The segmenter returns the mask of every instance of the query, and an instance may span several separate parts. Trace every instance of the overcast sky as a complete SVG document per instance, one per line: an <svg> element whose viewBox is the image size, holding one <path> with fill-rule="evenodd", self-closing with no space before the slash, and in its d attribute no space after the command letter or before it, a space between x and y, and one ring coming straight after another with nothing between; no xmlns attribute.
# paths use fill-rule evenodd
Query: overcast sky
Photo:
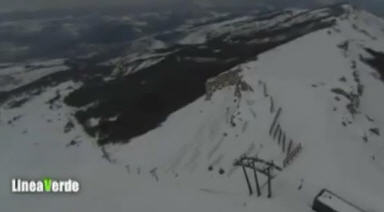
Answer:
<svg viewBox="0 0 384 212"><path fill-rule="evenodd" d="M123 4L127 5L148 4L163 4L171 2L189 2L193 1L201 3L202 2L213 2L220 5L221 4L230 2L233 4L240 4L258 2L273 2L279 4L280 2L285 5L287 4L297 4L297 2L303 2L301 3L312 2L331 3L340 0L0 0L0 10L19 10L32 9L32 10L44 8L60 8L67 7L90 6L119 5ZM384 0L345 0L345 2L351 1L356 2L362 2L366 5L373 7L377 6L382 7L384 6Z"/></svg>
<svg viewBox="0 0 384 212"><path fill-rule="evenodd" d="M221 4L230 2L233 4L242 4L256 2L269 1L267 0L0 0L0 9L28 9L51 8L75 7L78 6L87 6L91 5L95 6L112 5L118 5L123 4L127 5L148 4L163 4L171 2L189 2L193 1L201 3L204 2L212 2L217 4ZM296 1L294 0L270 0L273 1L279 1L283 2L292 1ZM307 1L335 1L333 0L304 0Z"/></svg>
<svg viewBox="0 0 384 212"><path fill-rule="evenodd" d="M70 7L87 6L91 5L95 6L114 5L119 5L124 4L128 5L149 3L154 4L165 3L171 1L176 1L174 0L0 0L0 8L4 10L17 9L32 9L32 10L44 8L57 8Z"/></svg>

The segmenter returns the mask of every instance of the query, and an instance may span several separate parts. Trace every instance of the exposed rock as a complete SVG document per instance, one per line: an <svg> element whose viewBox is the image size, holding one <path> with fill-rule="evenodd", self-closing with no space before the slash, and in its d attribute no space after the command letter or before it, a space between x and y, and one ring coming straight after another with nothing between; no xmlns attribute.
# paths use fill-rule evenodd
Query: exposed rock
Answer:
<svg viewBox="0 0 384 212"><path fill-rule="evenodd" d="M253 91L252 87L243 80L239 73L240 69L235 69L237 70L233 70L225 72L219 75L218 76L207 80L206 85L206 99L209 100L215 91L219 90L225 88L223 87L235 86L235 96L237 97L241 97L241 91Z"/></svg>

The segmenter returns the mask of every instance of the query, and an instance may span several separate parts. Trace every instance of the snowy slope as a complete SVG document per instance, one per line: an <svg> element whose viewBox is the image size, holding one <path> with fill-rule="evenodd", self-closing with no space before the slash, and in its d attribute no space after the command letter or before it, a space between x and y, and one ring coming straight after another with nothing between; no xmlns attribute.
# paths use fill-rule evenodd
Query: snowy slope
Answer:
<svg viewBox="0 0 384 212"><path fill-rule="evenodd" d="M384 144L381 137L373 135L369 130L376 127L383 129L383 114L380 109L384 103L379 97L372 98L373 93L384 88L382 83L371 76L372 70L359 60L358 56L364 52L360 47L379 48L382 40L372 40L366 35L351 32L354 16L340 21L336 27L310 34L288 44L261 55L257 61L241 65L243 77L252 87L254 91L244 93L239 103L235 103L234 88L226 88L215 93L211 101L206 101L202 98L172 115L162 127L136 139L128 145L111 147L111 153L120 161L133 162L149 167L162 167L167 171L185 170L189 173L209 174L208 166L213 165L215 171L223 167L227 172L226 176L232 178L232 162L242 154L255 155L281 163L281 157L278 153L277 145L268 135L268 128L273 118L269 113L269 99L263 96L262 87L257 82L265 82L269 93L278 105L283 108L281 123L290 138L303 143L304 151L295 164L283 172L277 183L283 187L275 192L289 193L294 192L299 196L305 197L306 204L310 204L314 194L321 188L331 188L342 194L348 199L354 200L371 211L381 211L384 206L381 201L384 190L382 182L384 163ZM353 117L345 107L347 103L344 98L338 103L334 98L335 94L331 90L338 87L348 90L356 90L358 85L354 81L352 64L354 60L358 64L356 69L360 76L366 92L362 97L359 113ZM299 183L302 178L305 187L299 192L292 188L286 188L282 185ZM351 42L350 50L344 51L337 46L346 41ZM231 127L228 120L233 113L236 117L237 127ZM366 134L370 141L366 144L362 139ZM365 116L374 117L375 122L371 123ZM339 82L343 75L347 78L347 82ZM344 121L352 123L346 127L342 126ZM358 24L368 31L370 26ZM382 37L382 32L378 32L376 37ZM365 13L357 13L365 18Z"/></svg>
<svg viewBox="0 0 384 212"><path fill-rule="evenodd" d="M0 92L9 91L28 84L37 80L43 77L60 71L64 71L69 68L65 65L64 66L65 59L54 59L46 61L39 62L35 62L23 64L7 64L4 68L0 68Z"/></svg>
<svg viewBox="0 0 384 212"><path fill-rule="evenodd" d="M236 211L271 211L304 212L309 211L314 197L323 188L330 189L367 211L374 212L384 211L384 145L383 140L384 120L382 91L384 83L375 77L376 71L362 59L372 57L365 48L384 52L384 22L365 12L345 7L345 14L337 18L335 26L313 32L259 55L257 59L238 65L207 82L207 94L172 114L157 128L131 140L129 144L116 144L96 147L96 138L89 137L72 116L78 110L62 103L64 96L80 85L73 82L62 83L34 98L19 108L8 107L6 103L0 106L0 166L4 174L0 174L0 203L0 211L19 211L29 207L33 211ZM258 156L282 166L286 155L278 141L269 134L270 127L279 108L283 109L277 121L289 140L303 146L303 150L294 161L280 172L275 172L276 177L273 181L273 199L266 199L266 186L262 187L262 197L248 196L241 170L234 167L233 162L242 155ZM9 179L16 176L37 177L46 176L75 177L82 183L81 192L75 195L14 195L9 192ZM63 134L69 120L73 122L74 128ZM52 107L47 102L56 96L61 94ZM189 45L201 39L185 39ZM226 81L229 76L238 80ZM70 146L72 140L79 141ZM266 179L262 178L263 186Z"/></svg>

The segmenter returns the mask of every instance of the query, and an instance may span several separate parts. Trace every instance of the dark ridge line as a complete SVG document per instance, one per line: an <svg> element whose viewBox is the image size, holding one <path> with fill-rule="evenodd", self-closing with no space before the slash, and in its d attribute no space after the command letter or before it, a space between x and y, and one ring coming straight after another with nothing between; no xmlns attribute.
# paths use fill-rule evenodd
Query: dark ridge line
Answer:
<svg viewBox="0 0 384 212"><path fill-rule="evenodd" d="M67 105L79 108L75 116L89 135L94 136L98 135L98 144L102 146L109 143L127 143L133 138L141 135L161 125L169 115L205 94L205 81L240 64L256 58L261 53L315 31L332 26L334 22L324 22L322 18L315 18L299 24L294 24L290 27L276 30L256 32L249 35L232 37L239 43L226 43L225 39L229 34L214 38L203 44L195 45L175 45L159 52L172 51L163 61L133 74L106 82L103 78L110 75L113 67L109 67L93 65L99 62L101 58L94 58L83 60L74 59L67 62L71 69L67 71L54 73L32 83L6 93L0 93L0 103L24 93L32 95L37 95L45 89L62 82L72 80L85 84L72 92L63 100ZM285 35L284 39L261 44L248 44L247 42L258 36L263 38L278 35ZM187 57L205 57L218 58L213 62L200 62L183 59ZM101 118L98 126L91 126L87 123L90 118ZM83 108L97 102L93 107ZM117 115L117 120L108 119ZM222 50L217 54L216 49Z"/></svg>
<svg viewBox="0 0 384 212"><path fill-rule="evenodd" d="M157 64L130 75L105 83L101 81L91 84L87 83L81 88L73 92L65 98L65 103L71 106L80 108L98 102L95 106L85 109L80 109L76 114L76 118L83 126L86 132L92 136L99 136L98 142L100 146L110 143L125 143L132 139L160 126L170 114L191 103L205 94L205 81L242 63L255 58L261 53L290 41L315 30L331 26L334 22L324 23L319 20L311 20L291 30L297 33L289 33L284 40L262 44L247 44L244 37L243 42L236 44L223 42L222 37L210 40L203 45L208 48L200 49L201 45L177 46L178 50L165 57L163 61ZM182 59L186 57L216 57L219 61L201 63ZM90 118L100 118L99 126L91 126L87 123ZM225 59L237 57L232 61L226 63ZM283 29L274 33L287 33ZM212 53L216 49L221 49L220 53ZM117 120L108 119L117 115Z"/></svg>

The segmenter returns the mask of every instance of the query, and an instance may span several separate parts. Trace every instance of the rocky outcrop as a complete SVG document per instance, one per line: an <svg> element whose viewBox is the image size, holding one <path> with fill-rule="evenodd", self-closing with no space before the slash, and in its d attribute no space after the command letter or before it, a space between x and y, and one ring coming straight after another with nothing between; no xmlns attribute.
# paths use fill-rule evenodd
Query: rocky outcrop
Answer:
<svg viewBox="0 0 384 212"><path fill-rule="evenodd" d="M243 80L241 75L239 74L240 70L238 69L234 69L236 70L231 70L223 73L214 78L208 79L206 83L206 99L209 100L213 94L215 92L226 87L233 86L235 86L235 96L237 97L241 97L241 91L253 91L252 87Z"/></svg>

